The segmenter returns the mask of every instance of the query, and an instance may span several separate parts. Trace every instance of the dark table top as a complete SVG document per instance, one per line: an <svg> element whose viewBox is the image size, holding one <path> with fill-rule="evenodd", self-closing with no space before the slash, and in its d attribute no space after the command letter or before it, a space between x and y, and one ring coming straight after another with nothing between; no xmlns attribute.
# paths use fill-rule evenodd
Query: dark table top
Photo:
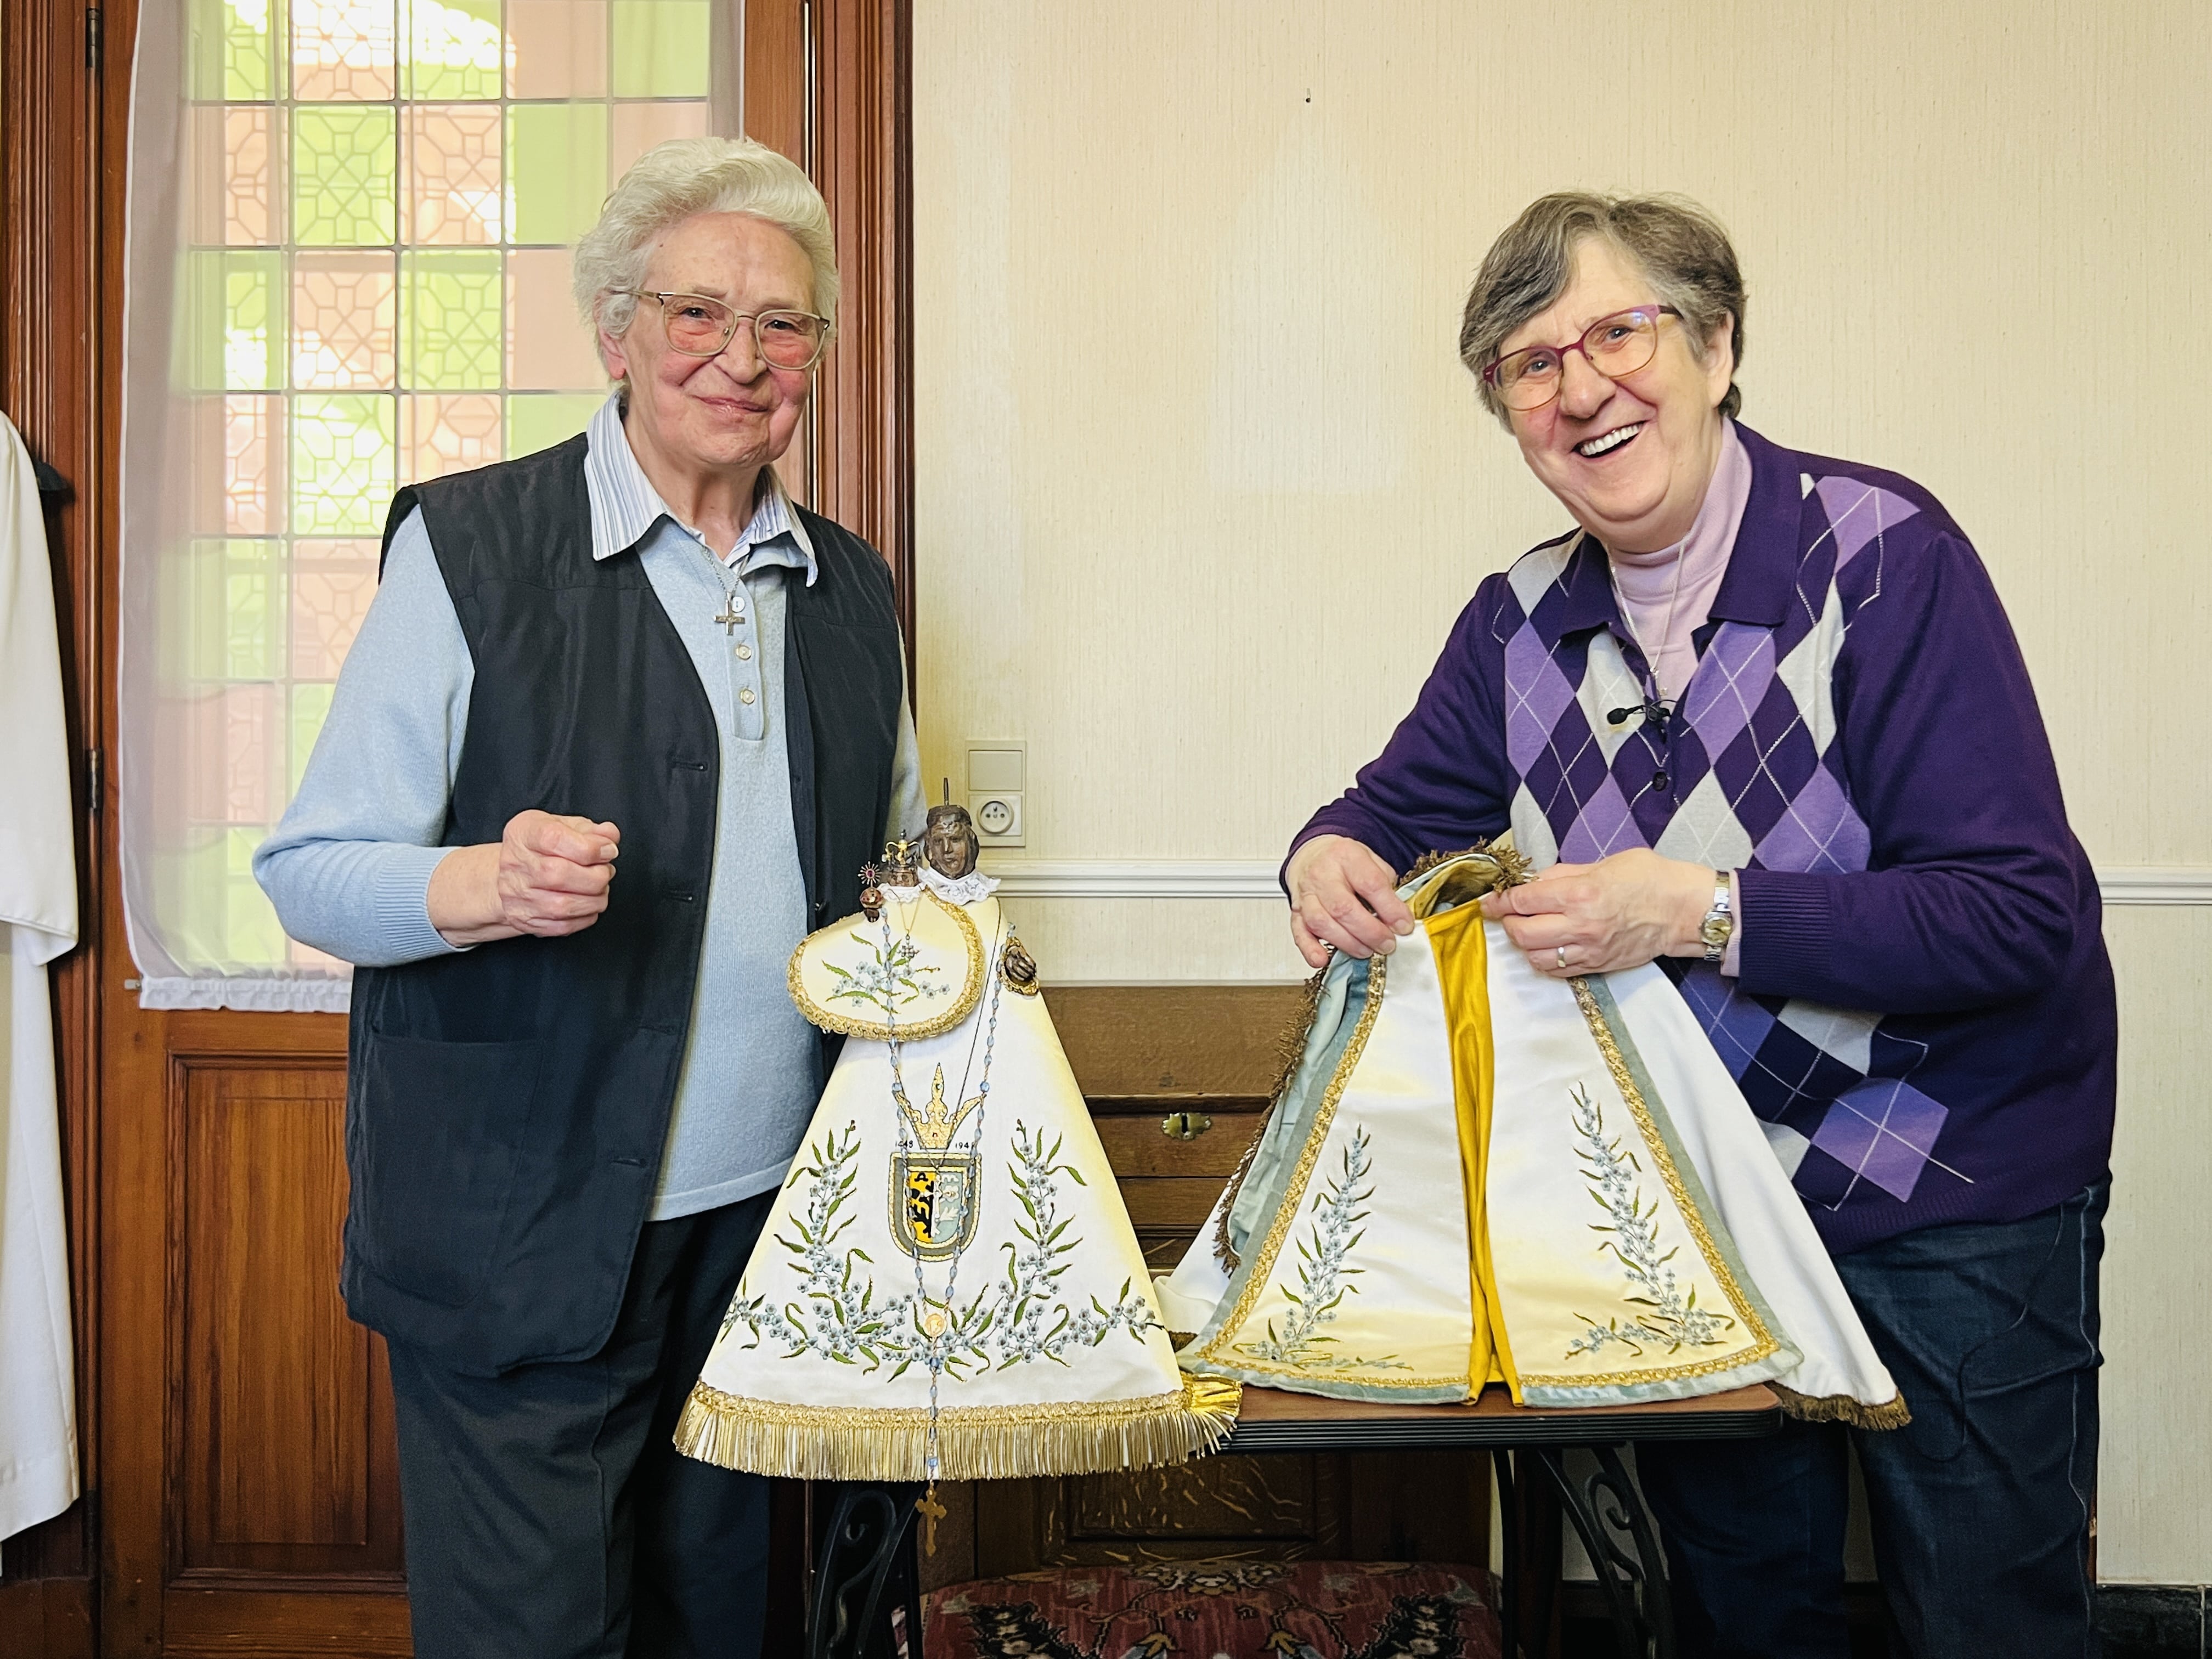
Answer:
<svg viewBox="0 0 2212 1659"><path fill-rule="evenodd" d="M1388 1405L1346 1401L1248 1385L1243 1389L1237 1429L1219 1450L1227 1453L1297 1452L1453 1448L1589 1445L1642 1440L1753 1438L1778 1431L1782 1414L1776 1395L1761 1384L1689 1400L1607 1407L1546 1409L1514 1407L1503 1386L1492 1385L1476 1401L1440 1405Z"/></svg>

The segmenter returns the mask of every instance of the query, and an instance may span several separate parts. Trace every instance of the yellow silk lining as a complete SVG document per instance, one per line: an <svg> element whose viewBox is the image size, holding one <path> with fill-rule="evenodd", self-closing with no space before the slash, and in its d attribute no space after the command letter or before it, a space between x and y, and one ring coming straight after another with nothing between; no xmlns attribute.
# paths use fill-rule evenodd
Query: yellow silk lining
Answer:
<svg viewBox="0 0 2212 1659"><path fill-rule="evenodd" d="M1468 1373L1471 1397L1487 1382L1504 1382L1517 1404L1522 1400L1492 1269L1485 1195L1494 1094L1494 1067L1484 917L1478 904L1468 903L1426 921L1450 1032L1454 1094L1468 1219L1473 1333Z"/></svg>

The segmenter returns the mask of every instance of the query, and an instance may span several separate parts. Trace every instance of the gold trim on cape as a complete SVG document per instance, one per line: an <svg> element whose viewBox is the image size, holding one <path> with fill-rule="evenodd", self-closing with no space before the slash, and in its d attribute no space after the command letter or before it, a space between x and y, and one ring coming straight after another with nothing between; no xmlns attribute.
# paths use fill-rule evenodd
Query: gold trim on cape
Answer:
<svg viewBox="0 0 2212 1659"><path fill-rule="evenodd" d="M871 926L859 912L808 935L793 953L787 969L787 988L796 1008L809 1023L827 1032L882 1042L918 1041L940 1036L962 1024L978 1005L986 979L984 946L973 921L963 907L950 903L926 886L917 903L927 902L951 917L957 926L967 957L963 984L949 1006L927 1018L892 1025L822 1008L805 993L801 966L809 951L824 947L832 935L848 933L856 925Z"/></svg>
<svg viewBox="0 0 2212 1659"><path fill-rule="evenodd" d="M1229 1316L1218 1324L1212 1344L1193 1357L1243 1370L1273 1370L1290 1376L1312 1374L1304 1368L1260 1364L1245 1355L1223 1356L1222 1346L1242 1330L1270 1282L1284 1243L1304 1208L1305 1194L1341 1098L1380 1012L1387 975L1386 957L1370 957L1366 999L1354 1030L1330 1079L1260 1250L1260 1258ZM1411 1388L1422 1385L1417 1379L1393 1379Z"/></svg>
<svg viewBox="0 0 2212 1659"><path fill-rule="evenodd" d="M1186 1375L1179 1389L1119 1401L943 1407L936 1416L940 1480L989 1480L1120 1471L1176 1462L1216 1449L1234 1429L1242 1389L1232 1381ZM733 1469L790 1479L923 1480L931 1417L927 1408L812 1406L734 1396L700 1382L691 1391L675 1432L676 1446L686 1455Z"/></svg>
<svg viewBox="0 0 2212 1659"><path fill-rule="evenodd" d="M1583 976L1569 981L1578 1006L1678 1212L1752 1342L1748 1348L1692 1364L1594 1374L1522 1374L1522 1383L1551 1389L1636 1384L1715 1375L1755 1363L1778 1352L1781 1344L1756 1313L1715 1243L1703 1215L1692 1200L1613 1033Z"/></svg>

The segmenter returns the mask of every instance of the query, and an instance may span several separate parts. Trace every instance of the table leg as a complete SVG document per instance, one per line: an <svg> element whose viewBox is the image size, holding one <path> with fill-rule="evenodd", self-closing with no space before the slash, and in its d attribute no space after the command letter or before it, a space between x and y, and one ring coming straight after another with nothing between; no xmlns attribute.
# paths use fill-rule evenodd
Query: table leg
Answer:
<svg viewBox="0 0 2212 1659"><path fill-rule="evenodd" d="M1503 1546L1500 1621L1507 1659L1553 1659L1556 1645L1556 1620L1560 1567L1560 1508L1549 1480L1539 1479L1514 1450L1499 1446L1492 1451L1498 1489Z"/></svg>
<svg viewBox="0 0 2212 1659"><path fill-rule="evenodd" d="M915 1502L923 1488L907 1483L851 1483L840 1488L819 1549L809 1623L807 1659L897 1659L890 1617L894 1602L904 1609L906 1659L921 1659L921 1647L918 1563L915 1555Z"/></svg>
<svg viewBox="0 0 2212 1659"><path fill-rule="evenodd" d="M1662 1555L1651 1520L1613 1445L1585 1447L1596 1456L1599 1468L1578 1486L1567 1474L1562 1449L1543 1448L1538 1453L1593 1564L1608 1604L1620 1653L1627 1659L1676 1659L1675 1632Z"/></svg>

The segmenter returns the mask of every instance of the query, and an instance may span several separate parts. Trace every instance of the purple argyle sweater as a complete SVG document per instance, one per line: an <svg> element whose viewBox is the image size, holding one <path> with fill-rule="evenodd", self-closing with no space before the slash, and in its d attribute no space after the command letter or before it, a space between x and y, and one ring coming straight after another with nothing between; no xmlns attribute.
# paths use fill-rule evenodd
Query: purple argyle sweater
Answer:
<svg viewBox="0 0 2212 1659"><path fill-rule="evenodd" d="M2017 1219L2057 1203L2106 1172L2115 1098L2116 1007L2094 876L2069 825L2047 738L2014 638L1978 556L1936 500L1899 475L1780 448L1739 427L1753 471L1750 500L1676 718L1656 729L1638 712L1650 684L1646 665L1620 617L1602 548L1578 532L1538 548L1480 586L1413 709L1352 788L1314 816L1297 841L1330 832L1361 840L1395 866L1510 829L1536 862L1587 861L1634 846L1741 872L1741 977L1681 960L1663 961L1752 1105L1831 1250L1839 1254L1925 1225Z"/></svg>

